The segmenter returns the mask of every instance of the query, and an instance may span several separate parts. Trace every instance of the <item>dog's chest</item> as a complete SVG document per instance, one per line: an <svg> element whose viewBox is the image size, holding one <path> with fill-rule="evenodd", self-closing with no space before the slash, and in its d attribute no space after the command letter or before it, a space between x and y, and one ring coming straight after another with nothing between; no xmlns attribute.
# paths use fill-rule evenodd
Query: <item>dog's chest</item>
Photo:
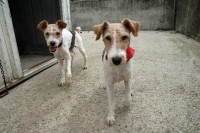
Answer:
<svg viewBox="0 0 200 133"><path fill-rule="evenodd" d="M112 74L113 76L112 75L113 81L118 82L119 82L125 79L125 75L121 70L120 74L119 72L113 72Z"/></svg>
<svg viewBox="0 0 200 133"><path fill-rule="evenodd" d="M106 65L104 66L105 78L109 78L108 79L113 81L114 82L119 82L128 78L130 78L132 70L131 66L129 64L125 64L127 65L121 66L119 67Z"/></svg>
<svg viewBox="0 0 200 133"><path fill-rule="evenodd" d="M59 59L65 59L66 55L66 52L61 49L57 51L54 53L54 56Z"/></svg>
<svg viewBox="0 0 200 133"><path fill-rule="evenodd" d="M123 68L114 68L110 70L110 72L114 80L118 81L124 79L125 73L124 75L124 71L123 70L122 72Z"/></svg>

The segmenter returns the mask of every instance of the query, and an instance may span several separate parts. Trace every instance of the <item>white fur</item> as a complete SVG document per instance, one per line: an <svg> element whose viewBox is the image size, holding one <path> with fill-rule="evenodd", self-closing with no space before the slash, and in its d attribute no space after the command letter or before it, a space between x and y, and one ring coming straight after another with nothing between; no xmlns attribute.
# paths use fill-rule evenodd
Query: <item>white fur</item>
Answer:
<svg viewBox="0 0 200 133"><path fill-rule="evenodd" d="M80 33L81 31L81 27L76 27L76 32Z"/></svg>
<svg viewBox="0 0 200 133"><path fill-rule="evenodd" d="M52 41L56 43L56 46L58 46L62 38L53 38L55 37L51 34L55 31L52 30L55 28L51 27L47 27L49 32L50 33L51 33L47 39L46 40L47 46L49 47L50 46L50 42L52 42Z"/></svg>
<svg viewBox="0 0 200 133"><path fill-rule="evenodd" d="M72 82L71 81L71 75L72 77L71 68L73 56L73 53L70 53L69 49L71 45L72 34L66 29L63 29L62 31L62 35L63 43L61 47L56 50L53 54L54 54L55 58L57 58L59 66L60 66L61 71L61 75L60 84L61 86L65 84L67 79L68 83ZM87 57L85 53L85 49L84 49L81 36L76 32L75 37L75 45L79 50L83 56L84 58L84 67L82 68L86 69L87 67ZM65 62L67 66L67 72L65 72Z"/></svg>
<svg viewBox="0 0 200 133"><path fill-rule="evenodd" d="M78 27L75 29L81 31L81 27Z"/></svg>
<svg viewBox="0 0 200 133"><path fill-rule="evenodd" d="M131 97L131 88L132 84L131 80L132 76L132 61L130 60L124 64L120 64L119 66L111 65L109 62L109 57L108 60L107 59L106 61L104 56L103 66L105 82L107 92L108 104L109 114L108 112L107 122L110 126L111 125L115 122L115 112L114 114L115 105L113 100L113 96L114 84L117 82L124 81L125 88L126 94L126 101L125 105L128 106L130 105Z"/></svg>
<svg viewBox="0 0 200 133"><path fill-rule="evenodd" d="M128 106L130 105L131 97L131 88L132 84L131 80L132 76L132 62L130 59L127 63L126 60L126 51L116 47L116 43L115 45L116 40L112 41L114 42L112 46L110 50L104 54L103 65L104 74L105 82L107 93L108 103L108 107L109 111L107 119L107 124L112 125L115 121L115 112L114 114L115 105L113 100L113 96L114 84L117 82L124 81L125 88L126 94L126 101L125 105ZM112 58L116 56L120 56L122 57L122 61L119 66L118 64L117 66L112 63ZM108 56L108 60L105 59L106 54ZM113 38L116 39L116 37Z"/></svg>

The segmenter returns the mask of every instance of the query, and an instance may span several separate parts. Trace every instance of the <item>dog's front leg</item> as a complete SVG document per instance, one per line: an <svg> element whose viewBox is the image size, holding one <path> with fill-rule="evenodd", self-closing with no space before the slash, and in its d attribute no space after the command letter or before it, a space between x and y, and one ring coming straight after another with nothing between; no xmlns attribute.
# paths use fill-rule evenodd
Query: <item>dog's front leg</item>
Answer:
<svg viewBox="0 0 200 133"><path fill-rule="evenodd" d="M124 80L125 90L126 97L125 106L128 107L130 106L131 98L131 85L132 87L131 77L130 79Z"/></svg>
<svg viewBox="0 0 200 133"><path fill-rule="evenodd" d="M111 126L114 124L115 120L115 115L114 111L115 107L113 99L113 93L114 85L113 84L109 84L107 85L106 86L107 95L108 101L108 107L109 111L107 119L107 123L110 127Z"/></svg>
<svg viewBox="0 0 200 133"><path fill-rule="evenodd" d="M58 59L58 65L60 66L61 72L61 77L59 85L62 86L65 84L65 74L64 63L63 59Z"/></svg>
<svg viewBox="0 0 200 133"><path fill-rule="evenodd" d="M71 76L72 78L71 69L72 58L69 52L66 57L67 73L66 74L67 82L67 86L70 86L71 82Z"/></svg>

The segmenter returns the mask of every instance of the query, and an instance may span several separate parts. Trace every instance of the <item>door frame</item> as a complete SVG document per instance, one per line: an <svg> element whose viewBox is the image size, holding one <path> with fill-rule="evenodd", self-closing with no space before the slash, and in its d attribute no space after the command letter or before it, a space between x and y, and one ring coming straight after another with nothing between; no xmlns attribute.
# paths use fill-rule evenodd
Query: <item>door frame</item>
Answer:
<svg viewBox="0 0 200 133"><path fill-rule="evenodd" d="M56 59L55 58L43 63L39 64L27 71L23 72L19 55L16 39L12 21L8 0L0 0L0 18L1 16L0 23L0 59L2 60L2 64L5 72L5 76L8 88L12 87L17 84L44 70L57 63ZM59 0L60 2L60 8L61 8L60 12L62 20L63 20L68 23L68 28L71 29L71 25L70 6L70 0ZM2 79L0 75L0 92L4 91L5 89Z"/></svg>
<svg viewBox="0 0 200 133"><path fill-rule="evenodd" d="M71 18L70 9L70 0L60 0L61 14L60 12L62 20L64 20L67 24L67 28L71 30L72 28Z"/></svg>
<svg viewBox="0 0 200 133"><path fill-rule="evenodd" d="M2 64L4 69L6 81L9 83L16 79L23 77L23 73L21 68L21 64L19 56L18 49L14 32L14 29L12 23L12 19L11 19L9 7L8 2L7 0L1 0L0 3L0 18L1 16L0 23L1 27L0 28L0 40L1 38L0 45L0 59L2 60Z"/></svg>

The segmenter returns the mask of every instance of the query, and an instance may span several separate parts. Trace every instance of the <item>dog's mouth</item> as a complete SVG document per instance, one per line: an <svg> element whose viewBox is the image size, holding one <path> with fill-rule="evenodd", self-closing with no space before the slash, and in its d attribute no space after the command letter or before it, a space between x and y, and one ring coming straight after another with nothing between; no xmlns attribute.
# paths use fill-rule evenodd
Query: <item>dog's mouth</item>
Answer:
<svg viewBox="0 0 200 133"><path fill-rule="evenodd" d="M52 54L53 53L57 50L57 46L49 46L49 50Z"/></svg>

